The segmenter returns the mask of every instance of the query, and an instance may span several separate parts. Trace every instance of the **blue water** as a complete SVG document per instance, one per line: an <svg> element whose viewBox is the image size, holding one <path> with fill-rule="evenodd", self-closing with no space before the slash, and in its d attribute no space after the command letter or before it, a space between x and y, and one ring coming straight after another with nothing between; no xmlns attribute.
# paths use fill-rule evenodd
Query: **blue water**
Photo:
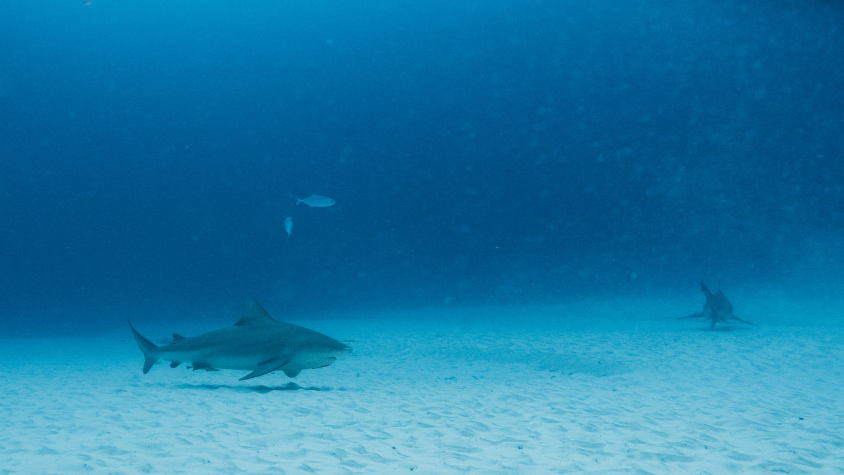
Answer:
<svg viewBox="0 0 844 475"><path fill-rule="evenodd" d="M691 312L700 309L699 281L726 292L768 292L811 298L840 298L844 257L844 7L837 1L441 1L173 1L47 0L5 3L0 18L0 328L3 335L85 333L125 329L127 317L149 321L182 317L236 320L245 294L256 296L278 318L305 318L328 312L467 305L541 305L586 298L688 296ZM313 194L331 196L336 205L311 209L295 200ZM283 223L289 215L295 225L288 241Z"/></svg>

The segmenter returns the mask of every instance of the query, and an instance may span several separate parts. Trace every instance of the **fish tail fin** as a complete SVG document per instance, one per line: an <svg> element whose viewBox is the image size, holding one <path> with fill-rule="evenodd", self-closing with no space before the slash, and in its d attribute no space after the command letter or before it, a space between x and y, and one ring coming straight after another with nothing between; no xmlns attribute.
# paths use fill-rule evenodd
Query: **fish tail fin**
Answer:
<svg viewBox="0 0 844 475"><path fill-rule="evenodd" d="M133 335L139 347L145 356L145 360L143 368L143 373L146 374L159 357L155 355L156 351L158 348L157 346L140 335L129 322L130 327L133 333Z"/></svg>

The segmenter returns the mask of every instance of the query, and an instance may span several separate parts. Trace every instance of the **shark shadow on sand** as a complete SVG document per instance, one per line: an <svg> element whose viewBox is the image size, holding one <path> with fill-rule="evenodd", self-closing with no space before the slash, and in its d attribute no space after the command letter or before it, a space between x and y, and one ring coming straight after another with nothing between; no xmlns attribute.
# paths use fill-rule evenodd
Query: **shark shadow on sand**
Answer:
<svg viewBox="0 0 844 475"><path fill-rule="evenodd" d="M254 386L244 386L213 384L182 384L177 387L184 389L219 390L228 390L240 392L250 392L262 394L278 391L316 391L320 392L333 390L327 387L307 386L301 386L295 383L291 382L285 385L277 386L256 385Z"/></svg>
<svg viewBox="0 0 844 475"><path fill-rule="evenodd" d="M232 326L189 338L174 334L172 344L159 347L143 337L130 325L134 337L145 357L143 371L145 375L159 358L171 362L170 367L174 368L183 363L190 363L194 370L240 369L252 371L241 379L241 381L264 375L280 369L289 377L294 378L304 369L314 369L331 365L338 358L350 353L352 348L323 334L295 325L278 321L271 318L258 302L247 296L243 314L240 320Z"/></svg>
<svg viewBox="0 0 844 475"><path fill-rule="evenodd" d="M740 319L733 314L733 307L724 294L719 290L716 294L711 293L704 283L701 283L702 289L706 299L702 312L682 317L677 318L678 320L694 318L704 318L710 321L710 330L713 329L716 323L728 323L735 321L755 326L753 323Z"/></svg>

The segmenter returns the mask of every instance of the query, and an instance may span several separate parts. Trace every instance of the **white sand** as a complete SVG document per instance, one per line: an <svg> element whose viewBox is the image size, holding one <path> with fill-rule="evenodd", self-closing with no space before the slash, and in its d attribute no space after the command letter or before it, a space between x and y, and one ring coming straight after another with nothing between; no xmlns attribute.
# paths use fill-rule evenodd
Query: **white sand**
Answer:
<svg viewBox="0 0 844 475"><path fill-rule="evenodd" d="M379 320L317 321L306 325L340 339L354 339L355 354L327 368L305 371L292 381L280 373L238 383L241 371L203 372L157 364L146 376L141 373L143 357L128 334L93 340L3 340L0 345L0 473L44 474L219 473L573 473L844 473L844 337L840 328L786 326L732 327L731 331L704 331L705 322L661 321L662 315L605 319L610 309L599 305L546 310L484 309L416 313L414 323ZM162 329L157 335L136 321L140 331L155 339L182 328ZM538 314L565 316L564 322L548 326ZM570 318L571 314L583 315L591 307L594 319Z"/></svg>

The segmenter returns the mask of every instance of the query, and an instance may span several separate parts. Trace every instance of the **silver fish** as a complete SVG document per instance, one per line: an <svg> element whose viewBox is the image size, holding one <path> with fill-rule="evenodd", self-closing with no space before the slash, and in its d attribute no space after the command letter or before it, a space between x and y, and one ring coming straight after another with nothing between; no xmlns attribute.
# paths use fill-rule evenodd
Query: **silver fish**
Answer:
<svg viewBox="0 0 844 475"><path fill-rule="evenodd" d="M287 240L289 240L289 238L292 233L293 225L293 221L291 217L286 217L284 225L285 229L287 233Z"/></svg>
<svg viewBox="0 0 844 475"><path fill-rule="evenodd" d="M297 201L296 206L301 202L306 204L311 207L329 207L335 204L334 200L328 197L319 195L312 195L304 199L300 199L296 197Z"/></svg>

